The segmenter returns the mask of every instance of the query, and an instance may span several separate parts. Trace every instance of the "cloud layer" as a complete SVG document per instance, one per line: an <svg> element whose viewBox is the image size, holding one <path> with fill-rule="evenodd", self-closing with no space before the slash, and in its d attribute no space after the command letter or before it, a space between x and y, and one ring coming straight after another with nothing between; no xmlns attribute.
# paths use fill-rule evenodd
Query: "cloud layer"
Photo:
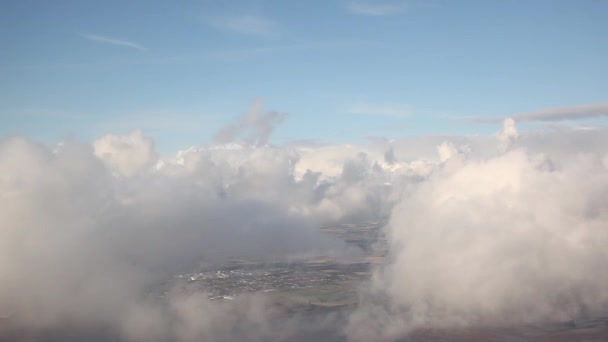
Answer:
<svg viewBox="0 0 608 342"><path fill-rule="evenodd" d="M160 158L155 151L153 141L138 131L125 135L106 135L90 144L64 142L54 147L37 144L24 138L10 138L0 142L0 298L1 336L9 321L11 329L48 333L55 330L108 331L127 340L232 340L241 335L264 340L277 331L268 327L264 320L274 319L272 308L256 297L243 297L233 304L209 302L204 295L181 288L170 289L163 299L156 299L153 289L168 281L179 272L190 270L200 262L219 263L230 258L252 258L266 260L316 253L327 255L350 252L343 243L319 233L318 225L343 220L368 220L378 215L387 198L386 173L375 166L365 153L335 161L343 167L337 174L323 176L321 171L296 172L299 156L298 150L260 145L269 132L259 119L244 120L239 127L253 130L257 138L248 143L237 142L193 148Z"/></svg>
<svg viewBox="0 0 608 342"><path fill-rule="evenodd" d="M599 271L608 261L605 247L608 243L608 136L605 131L558 131L520 134L513 120L507 120L497 135L466 137L420 137L388 142L379 140L366 145L311 145L271 146L266 140L283 117L275 112L263 113L260 102L246 115L222 130L216 143L161 156L155 151L153 140L139 131L124 135L105 135L89 145L70 141L48 147L21 137L0 140L0 335L6 327L44 332L56 329L101 331L133 341L166 340L287 340L298 331L330 328L354 341L393 340L419 328L489 324L511 324L566 320L605 309L608 302L607 278ZM386 266L378 267L369 283L362 285L360 306L348 317L321 318L317 321L282 317L259 296L244 296L233 302L214 302L184 286L167 287L160 298L156 289L177 274L204 262L221 262L230 258L274 259L297 255L350 253L343 242L318 234L318 226L339 222L363 222L391 216L386 232L390 248Z"/></svg>

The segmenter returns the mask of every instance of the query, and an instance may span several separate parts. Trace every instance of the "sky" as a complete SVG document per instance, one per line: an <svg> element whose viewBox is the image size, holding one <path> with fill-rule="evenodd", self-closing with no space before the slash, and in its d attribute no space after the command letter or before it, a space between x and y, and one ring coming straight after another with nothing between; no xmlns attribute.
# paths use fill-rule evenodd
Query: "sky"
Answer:
<svg viewBox="0 0 608 342"><path fill-rule="evenodd" d="M137 128L154 137L158 150L164 153L211 142L219 129L247 112L255 103L262 103L263 109L285 113L286 119L269 142L277 144L308 140L331 143L358 143L377 136L392 138L434 134L483 134L496 131L495 119L510 116L522 117L531 127L560 119L549 113L561 111L567 120L571 112L583 113L577 119L595 117L591 124L600 124L607 111L608 67L608 1L449 1L439 0L369 1L331 0L298 2L271 0L158 2L154 1L8 1L0 3L0 136L24 135L49 144L65 139L91 141L107 133L127 133ZM551 119L541 119L547 112Z"/></svg>
<svg viewBox="0 0 608 342"><path fill-rule="evenodd" d="M394 341L421 328L529 326L552 321L579 328L578 318L605 316L608 305L608 273L596 272L608 263L608 43L608 1L308 0L179 1L0 1L0 341L50 332L89 333L107 332L127 341L266 341L330 326L350 341ZM209 301L204 291L193 291L172 277L201 268L201 262L218 267L228 260L293 260L312 257L363 257L362 252L338 238L321 233L318 228L339 224L366 225L386 222L378 236L386 236L386 256L357 287L358 304L342 316L331 312L312 322L304 315L286 315L263 293L240 294L231 300ZM273 323L279 315L287 316L280 327ZM159 301L154 289L167 289Z"/></svg>

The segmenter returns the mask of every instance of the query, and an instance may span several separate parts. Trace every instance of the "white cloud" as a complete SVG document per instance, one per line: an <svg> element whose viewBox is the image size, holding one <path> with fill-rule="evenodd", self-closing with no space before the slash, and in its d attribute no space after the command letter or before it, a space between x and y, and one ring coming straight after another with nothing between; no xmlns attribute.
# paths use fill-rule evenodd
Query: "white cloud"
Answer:
<svg viewBox="0 0 608 342"><path fill-rule="evenodd" d="M514 120L510 118L506 118L503 122L503 129L497 136L499 141L501 145L501 149L504 151L508 150L519 136L519 132L518 131Z"/></svg>
<svg viewBox="0 0 608 342"><path fill-rule="evenodd" d="M122 136L109 134L93 142L93 146L95 155L106 163L111 170L122 176L131 176L150 166L156 160L156 155L153 142L150 138L144 137L142 131L134 131L130 135Z"/></svg>
<svg viewBox="0 0 608 342"><path fill-rule="evenodd" d="M82 37L88 40L102 43L111 45L128 47L142 51L147 50L143 45L133 42L125 40L104 36L92 34L81 34Z"/></svg>
<svg viewBox="0 0 608 342"><path fill-rule="evenodd" d="M295 177L300 154L294 149L243 143L203 146L157 159L153 141L137 131L127 135L108 134L89 145L67 141L55 147L40 145L23 138L0 140L0 280L0 317L10 317L10 325L16 329L34 332L77 328L84 330L101 327L129 340L241 340L254 338L260 340L274 330L264 323L273 313L263 302L243 297L232 304L207 302L203 293L196 295L176 289L176 294L169 293L165 301L149 300L149 289L157 286L179 270L192 267L202 260L216 262L235 257L271 259L315 252L325 255L345 252L344 243L318 233L318 225L343 219L364 220L376 217L387 201L386 173L375 167L370 157L344 158L341 172L321 180L322 170L312 170L301 177ZM261 138L268 133L257 115L243 119L259 128ZM251 327L246 338L241 335L244 327ZM291 324L276 329L293 329Z"/></svg>
<svg viewBox="0 0 608 342"><path fill-rule="evenodd" d="M445 162L461 153L458 149L452 142L447 142L447 141L440 144L437 148L437 152L439 157L439 161L441 162Z"/></svg>
<svg viewBox="0 0 608 342"><path fill-rule="evenodd" d="M343 253L343 243L318 234L318 225L341 221L362 222L391 214L390 224L385 228L390 246L389 264L377 269L370 283L361 290L362 303L352 316L347 332L352 341L393 340L416 328L484 323L499 324L570 318L608 306L607 276L598 271L607 263L608 226L608 135L605 130L582 130L518 133L513 121L506 121L499 135L420 137L364 145L314 145L270 146L263 143L278 122L274 116L265 117L260 104L237 122L229 137L252 134L249 140L195 147L158 158L152 139L137 131L127 135L106 135L89 145L69 141L55 147L40 145L22 137L0 140L0 317L6 316L21 330L103 327L128 340L273 340L275 329L290 329L301 322L275 326L276 311L256 296L218 303L180 287L169 289L163 300L150 299L149 291L177 271L204 261L220 262L229 257L273 258L314 252Z"/></svg>
<svg viewBox="0 0 608 342"><path fill-rule="evenodd" d="M394 15L400 13L405 9L405 5L403 2L399 2L373 1L352 1L347 3L346 8L351 12L357 14L371 16L383 16Z"/></svg>
<svg viewBox="0 0 608 342"><path fill-rule="evenodd" d="M444 145L438 150L446 162L436 167L428 178L414 186L409 184L403 188L404 194L393 210L387 232L390 242L389 264L378 269L363 297L363 303L352 316L348 332L353 341L380 340L393 340L419 329L473 326L504 326L545 322L567 322L581 316L599 314L608 306L607 275L597 273L598 266L608 262L604 246L608 243L608 235L604 229L608 224L608 168L603 164L606 148L592 154L587 143L578 145L566 155L555 154L554 139L565 140L572 146L574 136L570 137L561 132L540 136L521 136L517 147L504 152L495 149L493 155L466 154L454 159L455 146ZM518 135L512 121L506 121L498 143L502 145ZM547 153L531 152L529 146ZM584 133L571 131L576 136Z"/></svg>
<svg viewBox="0 0 608 342"><path fill-rule="evenodd" d="M216 28L236 33L267 38L278 37L280 34L279 25L275 22L262 16L250 14L244 15L219 15L206 17L205 22L209 25Z"/></svg>

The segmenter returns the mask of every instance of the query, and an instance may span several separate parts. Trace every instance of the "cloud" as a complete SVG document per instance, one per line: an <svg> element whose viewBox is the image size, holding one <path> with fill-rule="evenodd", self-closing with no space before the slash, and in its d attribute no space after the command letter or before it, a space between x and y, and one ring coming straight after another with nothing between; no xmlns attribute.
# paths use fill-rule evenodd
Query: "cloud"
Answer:
<svg viewBox="0 0 608 342"><path fill-rule="evenodd" d="M108 333L112 339L139 341L160 340L290 340L294 333L328 327L345 332L351 341L394 340L417 329L475 325L497 325L567 320L608 308L608 276L598 272L608 261L606 227L608 223L608 137L605 130L578 130L519 133L512 119L504 121L502 131L494 135L417 137L359 145L294 144L287 146L267 145L268 137L283 118L263 112L259 101L250 112L222 131L220 142L160 156L155 152L153 139L138 131L126 135L107 134L89 144L68 141L55 146L41 145L21 136L0 141L0 338L8 327L37 336L54 331ZM319 233L318 226L340 222L367 222L391 216L384 230L389 246L387 264L375 268L372 280L360 287L360 305L346 318L287 316L260 295L240 295L233 301L210 301L204 292L174 281L177 273L197 267L201 262L216 264L231 258L258 258L268 260L316 253L340 255L349 252L342 242Z"/></svg>
<svg viewBox="0 0 608 342"><path fill-rule="evenodd" d="M39 335L51 332L106 333L128 340L269 340L278 333L287 337L295 329L319 329L308 324L278 317L274 309L257 296L244 296L228 303L210 302L203 291L180 287L171 280L179 271L195 269L200 262L221 263L229 258L250 258L268 260L313 253L336 255L349 252L342 241L320 234L318 227L323 224L345 220L367 220L375 218L387 207L389 191L385 184L391 175L377 165L376 157L363 153L355 156L340 154L337 173L323 176L325 163L304 163L307 170L300 178L296 173L301 154L297 148L267 146L263 143L277 122L277 116L262 114L260 102L237 124L231 135L250 129L251 142L202 146L159 157L154 148L154 141L138 131L125 135L107 134L89 145L67 141L55 146L40 145L22 137L0 140L0 320L0 337L15 330Z"/></svg>
<svg viewBox="0 0 608 342"><path fill-rule="evenodd" d="M548 108L530 112L515 114L510 116L513 120L520 122L556 121L573 120L602 117L608 116L608 102L599 103L582 105ZM504 117L475 117L473 118L468 118L469 121L481 123L493 123L503 121Z"/></svg>
<svg viewBox="0 0 608 342"><path fill-rule="evenodd" d="M351 13L370 16L383 16L394 15L402 12L405 8L405 4L401 2L389 2L367 1L352 1L347 3L346 7Z"/></svg>
<svg viewBox="0 0 608 342"><path fill-rule="evenodd" d="M258 99L247 114L240 118L236 123L228 125L221 129L215 136L215 141L221 143L233 142L238 138L244 135L247 142L257 145L263 145L267 143L268 139L276 126L286 118L287 114L274 111L266 112L262 112L262 101Z"/></svg>
<svg viewBox="0 0 608 342"><path fill-rule="evenodd" d="M144 137L142 131L136 131L126 136L121 136L109 134L93 142L93 147L95 155L103 161L108 164L109 168L115 170L122 176L130 176L136 174L146 167L151 165L156 160L156 153L154 149L154 143L150 138Z"/></svg>
<svg viewBox="0 0 608 342"><path fill-rule="evenodd" d="M278 37L280 34L279 25L273 21L258 15L247 14L245 15L226 15L210 16L205 18L205 22L209 25L215 28L232 32L242 34L267 38Z"/></svg>
<svg viewBox="0 0 608 342"><path fill-rule="evenodd" d="M518 131L514 120L510 118L506 118L503 122L503 130L499 133L498 133L497 137L501 145L501 149L504 151L508 150L519 136L519 132Z"/></svg>
<svg viewBox="0 0 608 342"><path fill-rule="evenodd" d="M142 51L148 50L140 44L133 42L125 40L118 39L105 36L90 34L81 34L82 37L88 40L102 43L111 45L128 47Z"/></svg>
<svg viewBox="0 0 608 342"><path fill-rule="evenodd" d="M574 106L564 107L550 108L537 111L514 115L514 119L518 121L550 121L573 120L585 118L608 116L608 102L600 103Z"/></svg>
<svg viewBox="0 0 608 342"><path fill-rule="evenodd" d="M217 339L211 336L230 334L234 325L222 324L222 318L235 317L235 322L255 322L257 318L246 310L256 310L254 304L242 304L246 311L201 301L202 295L168 297L169 307L148 300L150 288L157 286L179 270L195 266L200 260L219 262L229 257L274 258L319 250L338 251L344 247L342 243L321 235L306 215L323 217L325 203L333 203L333 207L340 209L348 198L331 198L331 193L316 199L316 182L297 183L293 178L294 154L279 149L250 147L242 150L204 149L177 154L162 164L151 165L150 140L136 132L127 136L109 135L95 142L95 147L67 142L53 149L21 138L0 141L0 219L0 299L1 317L8 316L15 327L28 330L108 327L114 332L136 337L151 331L155 339L191 340L191 334ZM166 322L189 325L182 328L167 326ZM215 322L211 326L205 326L206 319Z"/></svg>
<svg viewBox="0 0 608 342"><path fill-rule="evenodd" d="M556 132L540 136L520 136L519 145L506 150L497 148L491 155L483 156L474 150L457 154L455 144L442 144L439 149L441 160L426 179L414 185L410 183L403 187L404 194L393 209L386 233L389 238L390 263L377 269L367 290L362 292L362 304L352 315L347 331L352 341L393 340L421 329L488 326L492 327L551 322L567 322L579 317L598 315L608 306L608 291L604 285L608 277L596 272L598 266L608 262L604 247L608 240L604 227L608 224L608 169L605 164L606 147L591 155L587 143L574 145L577 152L569 151L566 156L553 149L554 139L566 140L573 146L572 137ZM499 146L519 135L512 121L506 121L498 142ZM533 142L542 153L532 152L526 147ZM582 132L571 132L577 136Z"/></svg>
<svg viewBox="0 0 608 342"><path fill-rule="evenodd" d="M351 114L368 115L382 116L395 117L405 117L410 116L411 112L410 108L403 106L395 105L397 106L386 106L364 105L355 105L346 111Z"/></svg>
<svg viewBox="0 0 608 342"><path fill-rule="evenodd" d="M441 162L445 162L450 159L461 154L462 152L451 142L447 141L437 146L437 152L439 157L439 161Z"/></svg>

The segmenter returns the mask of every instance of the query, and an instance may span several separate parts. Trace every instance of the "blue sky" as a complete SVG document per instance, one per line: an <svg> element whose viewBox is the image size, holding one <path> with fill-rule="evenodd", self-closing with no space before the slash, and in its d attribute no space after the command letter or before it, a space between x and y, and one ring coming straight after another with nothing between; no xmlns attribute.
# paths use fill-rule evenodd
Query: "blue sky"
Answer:
<svg viewBox="0 0 608 342"><path fill-rule="evenodd" d="M473 123L460 118L496 117L556 108L607 102L608 76L608 2L600 0L570 1L449 1L445 0L375 1L326 0L312 1L249 0L245 1L46 1L8 0L0 3L0 136L22 134L47 143L70 137L87 141L106 133L123 133L137 128L154 137L161 152L211 142L214 132L244 113L258 98L263 100L264 108L288 113L288 118L271 140L276 143L309 138L326 142L359 142L370 136L398 137L427 134L473 134L497 131L496 125Z"/></svg>

